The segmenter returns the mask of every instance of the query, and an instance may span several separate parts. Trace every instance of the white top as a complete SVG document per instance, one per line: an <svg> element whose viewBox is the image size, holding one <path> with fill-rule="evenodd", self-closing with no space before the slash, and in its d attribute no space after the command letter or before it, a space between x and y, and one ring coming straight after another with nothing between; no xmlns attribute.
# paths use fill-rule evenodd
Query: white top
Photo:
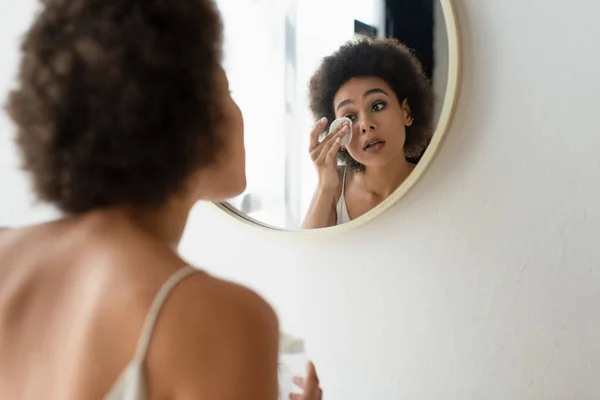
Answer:
<svg viewBox="0 0 600 400"><path fill-rule="evenodd" d="M346 204L344 192L345 192L345 185L346 179L347 167L345 167L343 177L342 184L342 188L341 195L336 205L336 212L337 218L336 225L340 225L351 221Z"/></svg>
<svg viewBox="0 0 600 400"><path fill-rule="evenodd" d="M146 356L151 339L152 334L161 309L168 296L177 285L179 283L187 277L200 271L191 267L186 267L175 272L162 286L155 297L151 305L142 329L134 357L126 367L109 392L103 400L147 400L149 396L147 392L147 383L144 366Z"/></svg>

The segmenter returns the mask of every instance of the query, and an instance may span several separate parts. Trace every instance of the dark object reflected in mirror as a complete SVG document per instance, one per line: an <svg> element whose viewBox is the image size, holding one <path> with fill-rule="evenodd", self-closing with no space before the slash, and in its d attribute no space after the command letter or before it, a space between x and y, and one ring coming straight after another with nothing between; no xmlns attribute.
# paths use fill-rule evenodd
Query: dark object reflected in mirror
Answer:
<svg viewBox="0 0 600 400"><path fill-rule="evenodd" d="M354 24L354 29L355 35L368 37L372 38L376 38L378 35L378 31L376 27L369 25L355 19Z"/></svg>

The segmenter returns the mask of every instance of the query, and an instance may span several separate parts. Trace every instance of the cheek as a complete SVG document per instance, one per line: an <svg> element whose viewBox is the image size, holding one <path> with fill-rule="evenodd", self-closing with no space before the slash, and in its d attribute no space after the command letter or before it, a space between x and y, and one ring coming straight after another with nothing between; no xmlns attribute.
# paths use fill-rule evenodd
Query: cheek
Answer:
<svg viewBox="0 0 600 400"><path fill-rule="evenodd" d="M362 150L361 145L361 144L353 139L351 143L347 146L346 151L352 158L360 162Z"/></svg>
<svg viewBox="0 0 600 400"><path fill-rule="evenodd" d="M393 141L400 141L402 144L405 140L406 134L406 127L403 119L402 118L402 113L400 116L389 113L391 114L386 116L385 121L382 121L384 126L388 126L392 129L386 134L395 140Z"/></svg>
<svg viewBox="0 0 600 400"><path fill-rule="evenodd" d="M396 131L397 136L403 140L405 139L406 135L406 127L403 122L399 123L395 131Z"/></svg>
<svg viewBox="0 0 600 400"><path fill-rule="evenodd" d="M227 116L228 120L228 124L226 135L227 135L232 148L237 149L244 146L244 121L243 114L237 103L230 99L230 101L228 109L229 111Z"/></svg>
<svg viewBox="0 0 600 400"><path fill-rule="evenodd" d="M394 147L400 151L404 148L406 141L406 133L405 129L403 125L400 125L395 132L393 142Z"/></svg>
<svg viewBox="0 0 600 400"><path fill-rule="evenodd" d="M239 132L240 140L243 147L244 144L244 139L245 127L243 115L236 103L236 114L238 123L236 125L237 129Z"/></svg>
<svg viewBox="0 0 600 400"><path fill-rule="evenodd" d="M222 149L220 156L222 164L230 166L235 164L234 160L239 160L244 154L244 125L242 113L236 103L232 101L225 104L225 112L221 123L216 132L221 139Z"/></svg>
<svg viewBox="0 0 600 400"><path fill-rule="evenodd" d="M347 151L352 152L356 152L360 150L361 144L361 140L359 131L356 129L357 130L353 130L353 134L351 142L346 147Z"/></svg>

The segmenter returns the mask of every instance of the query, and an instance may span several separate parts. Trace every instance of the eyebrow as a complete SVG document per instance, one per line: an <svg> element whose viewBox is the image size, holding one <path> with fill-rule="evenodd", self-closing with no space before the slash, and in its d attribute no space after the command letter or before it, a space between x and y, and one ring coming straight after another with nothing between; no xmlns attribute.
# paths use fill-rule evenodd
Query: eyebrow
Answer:
<svg viewBox="0 0 600 400"><path fill-rule="evenodd" d="M383 90L383 89L378 88L374 88L365 92L362 97L364 98L372 94L379 93L380 93L384 94L389 97L388 93ZM354 103L354 101L353 100L347 99L348 100L344 100L339 103L336 110L338 110L342 107L346 105Z"/></svg>

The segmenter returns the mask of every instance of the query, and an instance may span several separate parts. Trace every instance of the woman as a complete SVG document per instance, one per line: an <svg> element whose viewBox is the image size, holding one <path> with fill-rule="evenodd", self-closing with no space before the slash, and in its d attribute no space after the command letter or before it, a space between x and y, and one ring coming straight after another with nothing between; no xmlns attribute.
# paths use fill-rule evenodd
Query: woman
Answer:
<svg viewBox="0 0 600 400"><path fill-rule="evenodd" d="M227 79L220 65L222 25L212 2L208 0L47 0L24 39L18 85L8 98L7 109L17 127L17 142L39 198L56 206L66 215L60 221L0 232L0 399L277 399L278 321L271 307L253 291L188 267L176 252L190 209L198 200L219 201L240 194L245 187L242 113L230 96ZM313 365L309 367L305 399L322 398Z"/></svg>
<svg viewBox="0 0 600 400"><path fill-rule="evenodd" d="M378 205L399 187L410 174L427 146L432 135L434 94L431 87L423 72L419 62L406 47L394 39L365 39L347 43L332 55L325 58L310 82L310 108L315 117L322 117L311 133L309 152L318 172L318 185L302 227L306 229L324 228L345 223L364 214ZM320 142L319 137L335 119L346 117L352 122L343 124ZM349 133L352 128L352 139L347 146L341 146L341 139Z"/></svg>

